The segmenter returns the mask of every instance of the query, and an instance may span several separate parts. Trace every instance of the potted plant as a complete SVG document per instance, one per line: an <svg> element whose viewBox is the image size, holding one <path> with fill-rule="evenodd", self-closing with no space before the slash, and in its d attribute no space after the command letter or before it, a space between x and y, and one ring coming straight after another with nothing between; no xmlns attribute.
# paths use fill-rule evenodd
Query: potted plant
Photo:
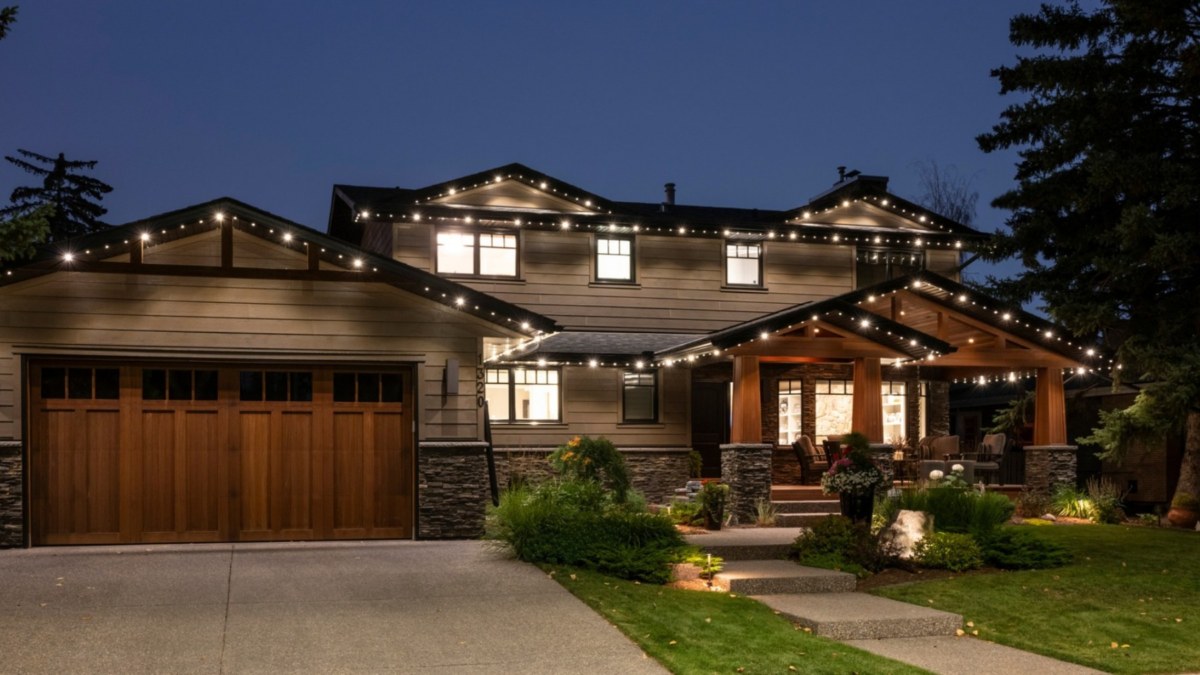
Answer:
<svg viewBox="0 0 1200 675"><path fill-rule="evenodd" d="M1200 517L1200 500L1186 494L1179 494L1172 501L1170 509L1167 514L1167 520L1172 526L1190 528L1195 527Z"/></svg>
<svg viewBox="0 0 1200 675"><path fill-rule="evenodd" d="M717 482L706 482L700 492L700 498L706 529L713 530L720 530L724 519L726 503L730 492L729 485Z"/></svg>
<svg viewBox="0 0 1200 675"><path fill-rule="evenodd" d="M830 467L821 477L822 492L826 494L838 493L842 514L854 522L869 522L872 516L876 492L885 486L887 481L883 473L872 461L869 454L869 440L861 433L853 432L841 438L842 450L831 460Z"/></svg>

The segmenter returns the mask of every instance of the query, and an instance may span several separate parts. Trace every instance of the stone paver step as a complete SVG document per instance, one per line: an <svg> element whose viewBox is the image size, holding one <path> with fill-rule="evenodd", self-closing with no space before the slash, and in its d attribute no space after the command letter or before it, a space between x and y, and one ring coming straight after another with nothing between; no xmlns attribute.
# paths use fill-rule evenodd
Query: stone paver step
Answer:
<svg viewBox="0 0 1200 675"><path fill-rule="evenodd" d="M780 526L795 527L812 527L816 522L836 514L822 513L792 513L788 514L778 514L776 517L776 524Z"/></svg>
<svg viewBox="0 0 1200 675"><path fill-rule="evenodd" d="M856 584L855 576L847 573L824 569L801 566L786 560L754 560L727 562L722 572L716 575L714 580L731 592L747 595L761 595L795 593L833 593L854 591Z"/></svg>
<svg viewBox="0 0 1200 675"><path fill-rule="evenodd" d="M687 535L685 538L689 544L699 547L703 551L723 558L727 561L762 560L776 560L785 558L793 542L803 529L799 527L767 527L763 528L728 528L703 534Z"/></svg>
<svg viewBox="0 0 1200 675"><path fill-rule="evenodd" d="M790 500L772 501L778 514L791 514L810 513L831 514L840 513L840 501L826 499L824 500Z"/></svg>
<svg viewBox="0 0 1200 675"><path fill-rule="evenodd" d="M953 635L963 622L960 615L861 593L848 593L771 594L755 596L758 600L784 615L797 624L811 629L814 634L840 640L898 638Z"/></svg>

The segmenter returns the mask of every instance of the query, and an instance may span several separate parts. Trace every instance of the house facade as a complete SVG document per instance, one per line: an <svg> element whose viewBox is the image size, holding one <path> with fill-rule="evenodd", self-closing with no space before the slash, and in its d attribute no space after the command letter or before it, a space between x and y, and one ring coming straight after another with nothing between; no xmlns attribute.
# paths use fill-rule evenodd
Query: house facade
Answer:
<svg viewBox="0 0 1200 675"><path fill-rule="evenodd" d="M33 261L0 269L0 520L6 545L139 542L471 536L478 534L489 495L484 443L486 408L500 478L543 470L545 453L576 435L607 436L626 453L639 488L652 500L665 499L687 476L689 451L701 452L705 474L730 480L745 505L788 476L786 457L772 458L801 432L817 438L859 429L878 442L907 443L948 427L948 384L953 377L1038 376L1038 442L1056 456L1068 454L1061 410L1063 370L1100 368L1102 358L1040 319L1008 308L956 283L960 265L987 237L889 193L886 178L847 173L829 190L791 210L715 208L677 204L673 184L657 203L616 202L524 166L514 164L417 189L334 186L327 234L230 199L216 200L45 248Z"/></svg>

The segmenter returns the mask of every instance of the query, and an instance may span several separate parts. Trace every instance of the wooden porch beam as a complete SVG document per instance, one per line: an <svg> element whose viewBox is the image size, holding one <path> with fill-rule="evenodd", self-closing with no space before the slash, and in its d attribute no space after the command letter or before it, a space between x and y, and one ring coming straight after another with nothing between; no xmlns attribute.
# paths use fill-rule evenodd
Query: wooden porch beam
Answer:
<svg viewBox="0 0 1200 675"><path fill-rule="evenodd" d="M1066 430L1065 397L1063 378L1060 370L1055 368L1039 368L1037 372L1034 425L1034 445L1064 445L1068 443Z"/></svg>
<svg viewBox="0 0 1200 675"><path fill-rule="evenodd" d="M1079 366L1077 362L1053 352L1042 350L1007 349L990 347L969 346L960 348L955 352L938 358L936 362L939 366L953 367L957 366L976 367L987 367L1015 369L1037 367L1073 368Z"/></svg>
<svg viewBox="0 0 1200 675"><path fill-rule="evenodd" d="M883 443L882 396L881 389L882 381L880 360L876 358L859 358L854 360L853 384L852 430L863 433L872 442Z"/></svg>
<svg viewBox="0 0 1200 675"><path fill-rule="evenodd" d="M730 439L730 443L762 443L760 373L758 357L739 355L734 357L733 370L732 425Z"/></svg>

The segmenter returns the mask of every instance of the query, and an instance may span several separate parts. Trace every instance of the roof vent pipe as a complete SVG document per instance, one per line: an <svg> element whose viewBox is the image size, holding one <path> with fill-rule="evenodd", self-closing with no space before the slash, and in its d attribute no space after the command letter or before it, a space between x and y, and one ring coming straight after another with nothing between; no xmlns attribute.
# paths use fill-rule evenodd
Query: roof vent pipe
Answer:
<svg viewBox="0 0 1200 675"><path fill-rule="evenodd" d="M839 177L839 182L844 181L846 176L846 166L837 166L837 170Z"/></svg>
<svg viewBox="0 0 1200 675"><path fill-rule="evenodd" d="M669 182L664 185L665 197L665 204L670 205L675 205L676 184L673 182Z"/></svg>

